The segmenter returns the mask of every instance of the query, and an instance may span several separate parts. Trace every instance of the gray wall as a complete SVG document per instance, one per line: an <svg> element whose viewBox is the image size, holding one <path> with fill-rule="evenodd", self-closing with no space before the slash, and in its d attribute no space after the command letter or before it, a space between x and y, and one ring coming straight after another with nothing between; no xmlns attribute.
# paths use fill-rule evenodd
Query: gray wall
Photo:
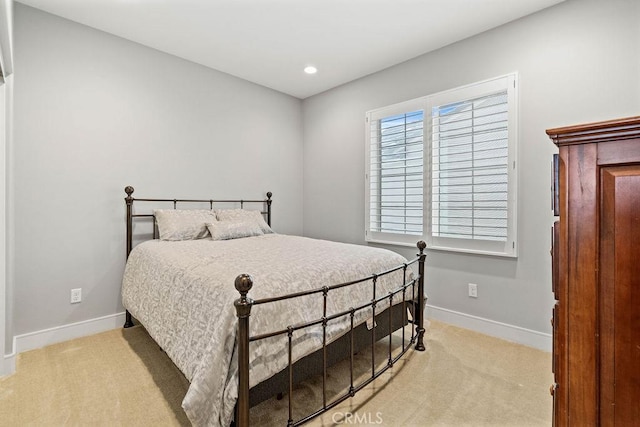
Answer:
<svg viewBox="0 0 640 427"><path fill-rule="evenodd" d="M2 227L0 241L2 245L0 249L1 258L0 265L1 274L0 281L0 295L2 309L0 313L4 318L0 318L0 338L4 337L3 342L0 346L0 357L13 352L13 288L11 284L12 272L11 263L12 255L10 242L12 234L10 213L11 205L8 201L8 182L8 176L10 149L12 139L13 113L13 74L5 77L4 88L4 104L1 108L3 113L0 117L4 134L0 136L2 147L0 151L2 174L0 180L2 184L0 200L2 207L0 223ZM0 377L3 373L0 369Z"/></svg>
<svg viewBox="0 0 640 427"><path fill-rule="evenodd" d="M550 278L550 229L553 219L550 209L550 164L555 148L544 132L548 128L640 114L640 3L635 0L569 0L557 6L310 98L303 101L304 139L304 235L364 244L364 116L366 111L515 71L519 72L520 105L518 222L519 256L518 260L429 251L427 261L427 291L431 305L541 332L549 332L552 301ZM478 283L479 298L467 297L468 282ZM415 249L387 246L408 256L415 254Z"/></svg>
<svg viewBox="0 0 640 427"><path fill-rule="evenodd" d="M16 335L121 312L120 287L125 257L123 187L133 185L138 197L226 197L262 198L267 190L274 193L274 229L281 233L302 234L302 125L300 100L19 4L15 8L15 131L12 174L13 212L15 217L14 292L14 331ZM70 305L70 288L83 287L83 303Z"/></svg>
<svg viewBox="0 0 640 427"><path fill-rule="evenodd" d="M15 8L15 35L14 146L9 149L10 252L12 333L16 335L120 312L120 279L124 263L124 185L134 185L138 197L261 197L266 190L274 191L274 228L281 232L364 244L364 112L376 108L518 70L520 78L519 217L520 257L514 260L431 251L428 258L428 302L440 307L543 332L549 332L550 286L549 229L553 219L549 209L550 156L555 149L544 133L545 128L639 114L640 106L640 8L635 0L570 0L547 10L308 99L299 100L19 4ZM69 305L69 289L83 287L83 303ZM467 282L479 283L479 299L467 298ZM416 250L389 246L410 257Z"/></svg>
<svg viewBox="0 0 640 427"><path fill-rule="evenodd" d="M5 77L4 87L5 93L3 109L4 113L0 118L4 134L0 136L1 141L0 156L0 202L2 208L0 215L0 267L0 375L9 370L3 357L12 352L13 331L12 326L13 322L12 303L13 299L12 288L8 286L10 274L8 250L9 232L9 224L7 212L9 208L7 201L8 176L7 167L8 163L7 156L12 136L12 125L13 61L12 45L13 25L13 2L9 0L0 0L0 59Z"/></svg>

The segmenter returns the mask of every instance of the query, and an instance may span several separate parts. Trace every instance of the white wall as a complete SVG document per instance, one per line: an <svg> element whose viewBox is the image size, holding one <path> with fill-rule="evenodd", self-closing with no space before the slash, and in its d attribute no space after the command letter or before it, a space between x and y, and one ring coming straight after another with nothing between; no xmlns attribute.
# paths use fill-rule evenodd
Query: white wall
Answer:
<svg viewBox="0 0 640 427"><path fill-rule="evenodd" d="M302 234L302 126L300 100L19 4L15 6L14 56L15 60L15 149L12 154L15 225L15 268L14 334L18 335L121 312L120 287L125 257L124 186L134 185L137 197L263 198L266 191L274 192L273 223L276 232ZM70 305L70 289L80 287L83 291L83 303Z"/></svg>
<svg viewBox="0 0 640 427"><path fill-rule="evenodd" d="M550 332L551 300L550 229L553 219L550 209L550 161L555 148L544 132L548 128L640 114L640 3L635 0L570 0L554 7L310 98L303 101L304 139L304 235L364 244L364 117L366 111L515 71L519 72L520 107L518 232L520 245L518 260L434 251L428 251L426 279L429 303L437 307L546 334ZM468 282L478 283L478 299L467 297ZM415 249L387 246L408 256L415 254Z"/></svg>

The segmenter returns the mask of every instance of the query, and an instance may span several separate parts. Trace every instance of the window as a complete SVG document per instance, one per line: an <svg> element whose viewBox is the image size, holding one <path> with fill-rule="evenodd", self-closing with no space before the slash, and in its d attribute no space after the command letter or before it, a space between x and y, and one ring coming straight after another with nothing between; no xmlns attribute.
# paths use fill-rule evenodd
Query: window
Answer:
<svg viewBox="0 0 640 427"><path fill-rule="evenodd" d="M517 124L516 76L514 74L436 94L367 113L367 241L401 244L413 244L422 237L427 243L428 248L516 257L516 203L517 177L515 171Z"/></svg>

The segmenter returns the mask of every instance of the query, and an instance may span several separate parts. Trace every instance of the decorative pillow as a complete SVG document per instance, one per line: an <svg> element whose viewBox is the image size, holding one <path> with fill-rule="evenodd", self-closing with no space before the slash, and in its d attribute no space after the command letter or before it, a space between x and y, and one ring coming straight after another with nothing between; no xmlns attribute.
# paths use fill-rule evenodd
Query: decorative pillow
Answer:
<svg viewBox="0 0 640 427"><path fill-rule="evenodd" d="M156 209L154 213L158 227L160 239L173 241L202 239L210 235L205 223L216 221L215 213L211 210L201 210L191 209L187 210L165 209Z"/></svg>
<svg viewBox="0 0 640 427"><path fill-rule="evenodd" d="M215 211L218 221L229 221L227 220L256 222L264 234L273 233L273 231L266 222L260 211L240 209L219 209Z"/></svg>
<svg viewBox="0 0 640 427"><path fill-rule="evenodd" d="M229 220L227 221L219 221L205 224L207 227L211 235L213 240L225 240L262 235L264 234L262 230L256 222L248 221Z"/></svg>

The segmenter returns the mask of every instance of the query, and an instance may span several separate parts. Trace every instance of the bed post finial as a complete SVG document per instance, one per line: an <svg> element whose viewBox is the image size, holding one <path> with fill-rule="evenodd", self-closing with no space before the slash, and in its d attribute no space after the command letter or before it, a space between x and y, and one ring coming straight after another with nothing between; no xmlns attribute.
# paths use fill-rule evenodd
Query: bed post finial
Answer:
<svg viewBox="0 0 640 427"><path fill-rule="evenodd" d="M418 287L418 297L417 306L415 310L415 318L417 325L417 337L416 350L421 351L425 351L424 340L424 336L425 332L424 323L425 299L424 292L424 264L426 256L423 251L426 247L426 243L421 240L417 244L419 251L418 258L419 256L418 265L419 272Z"/></svg>
<svg viewBox="0 0 640 427"><path fill-rule="evenodd" d="M242 274L237 276L235 280L235 287L241 295L241 299L235 302L241 301L245 303L250 300L246 298L249 291L253 285L253 280L251 276L247 274Z"/></svg>
<svg viewBox="0 0 640 427"><path fill-rule="evenodd" d="M240 294L240 298L234 302L238 319L238 395L236 421L236 426L241 427L249 426L249 319L250 314L253 303L253 300L247 296L253 285L253 280L251 276L247 274L240 274L235 280L235 287Z"/></svg>
<svg viewBox="0 0 640 427"><path fill-rule="evenodd" d="M127 200L132 199L132 196L131 196L134 191L134 188L131 186L126 186L124 190L125 192L128 196L126 199Z"/></svg>

